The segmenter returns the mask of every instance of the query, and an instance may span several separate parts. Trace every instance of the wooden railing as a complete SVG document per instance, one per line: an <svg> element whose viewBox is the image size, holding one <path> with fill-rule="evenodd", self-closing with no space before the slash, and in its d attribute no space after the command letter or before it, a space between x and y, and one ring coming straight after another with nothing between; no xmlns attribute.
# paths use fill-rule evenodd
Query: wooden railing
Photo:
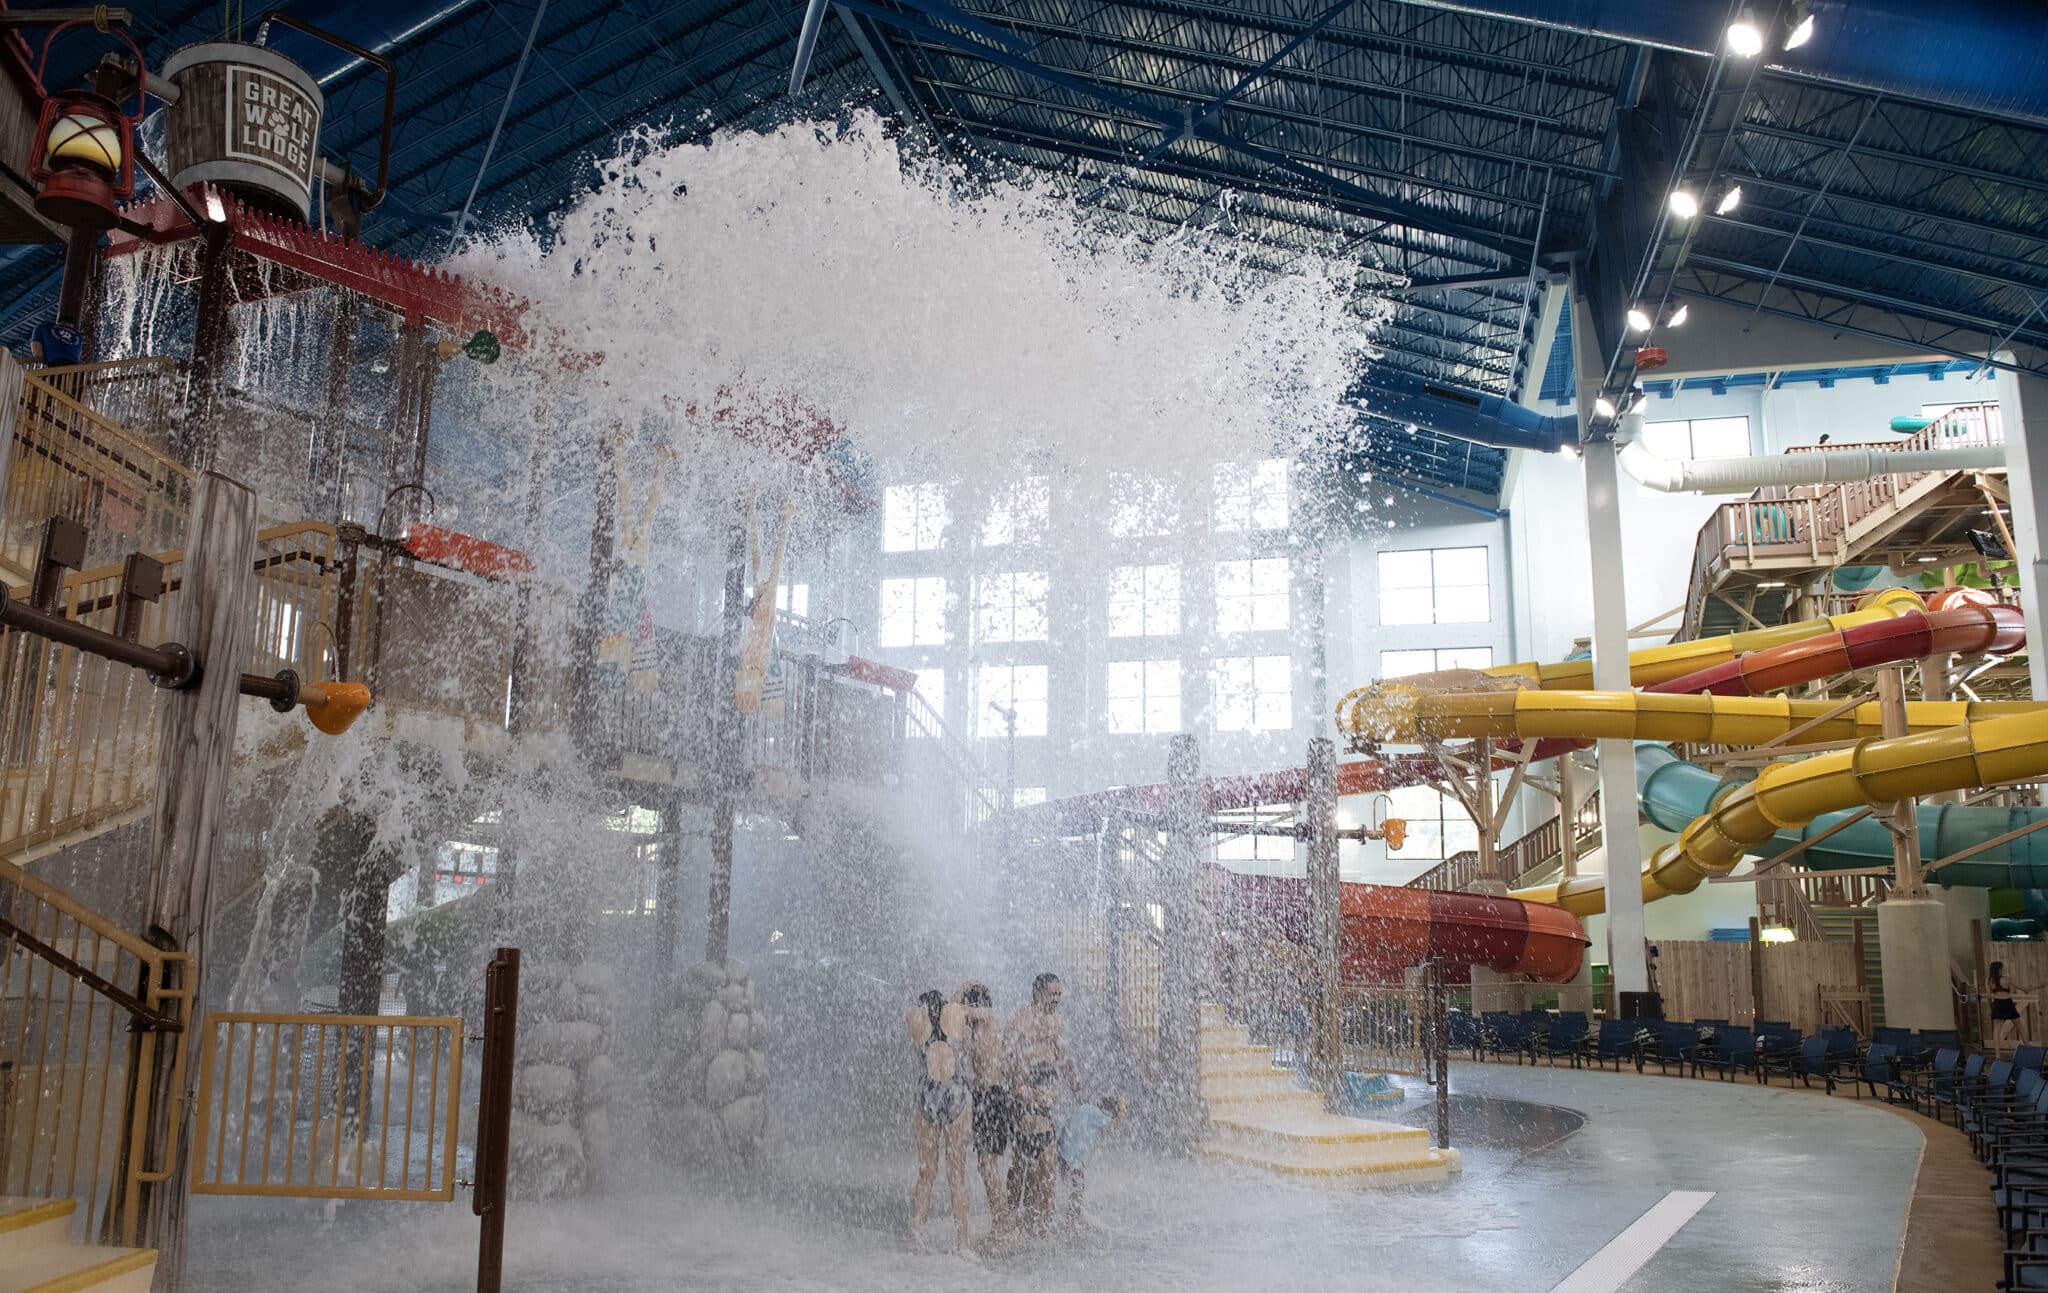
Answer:
<svg viewBox="0 0 2048 1293"><path fill-rule="evenodd" d="M1876 514L1894 509L1902 495L1934 473L1894 473L1833 485L1765 488L1742 500L1721 505L1702 527L1696 544L1680 640L1698 636L1714 573L1734 560L1749 563L1764 559L1789 558L1817 566L1849 560L1852 537L1858 526ZM1910 437L1899 441L1801 446L1789 453L1827 453L1851 450L1920 451L1996 446L2005 443L2001 425L1972 408L1944 417Z"/></svg>
<svg viewBox="0 0 2048 1293"><path fill-rule="evenodd" d="M193 1193L446 1202L454 1197L461 1109L464 1025L460 1017L407 1017L211 1012L205 1018L197 1078L197 1114L191 1182Z"/></svg>
<svg viewBox="0 0 2048 1293"><path fill-rule="evenodd" d="M189 956L156 948L12 864L0 859L0 1195L75 1199L74 1239L132 1246L138 1241L140 1185L168 1178L147 1144L154 1076L160 1064L171 1064L175 1087L181 1088L189 1035L191 966ZM174 1156L174 1145L162 1148L166 1163Z"/></svg>
<svg viewBox="0 0 2048 1293"><path fill-rule="evenodd" d="M87 564L109 563L132 551L156 552L181 546L192 494L191 473L116 422L65 393L44 371L25 373L4 493L5 530L0 532L0 562L21 578L31 569L41 525L48 517L61 516L80 522L88 530Z"/></svg>
<svg viewBox="0 0 2048 1293"><path fill-rule="evenodd" d="M1498 879L1511 888L1527 885L1561 856L1562 818L1553 816L1512 842L1497 847L1491 874L1482 869L1477 851L1464 850L1411 880L1408 886L1445 891L1461 891L1481 880ZM1582 853L1600 847L1601 833L1598 814L1600 798L1596 789L1579 809L1574 825L1575 852Z"/></svg>
<svg viewBox="0 0 2048 1293"><path fill-rule="evenodd" d="M1775 877L1766 875L1755 882L1759 920L1765 927L1780 927L1792 930L1796 939L1820 939L1827 936L1813 913L1806 884L1798 877Z"/></svg>
<svg viewBox="0 0 2048 1293"><path fill-rule="evenodd" d="M34 369L32 375L36 382L123 429L129 438L144 444L161 447L165 440L171 417L183 397L186 370L180 361L166 356L143 356L128 359Z"/></svg>

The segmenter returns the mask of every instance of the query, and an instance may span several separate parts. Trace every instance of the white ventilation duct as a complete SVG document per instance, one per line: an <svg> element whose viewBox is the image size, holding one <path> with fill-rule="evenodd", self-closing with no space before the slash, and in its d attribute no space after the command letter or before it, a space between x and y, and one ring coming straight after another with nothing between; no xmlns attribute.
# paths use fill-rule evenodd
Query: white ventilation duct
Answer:
<svg viewBox="0 0 2048 1293"><path fill-rule="evenodd" d="M1642 413L1633 410L1622 417L1615 433L1619 463L1631 478L1649 489L1665 493L1742 494L1766 486L1797 486L1860 481L1883 475L1997 469L2005 466L2002 446L1979 446L1923 451L1848 449L1783 454L1750 458L1671 460L1658 457L1641 441Z"/></svg>

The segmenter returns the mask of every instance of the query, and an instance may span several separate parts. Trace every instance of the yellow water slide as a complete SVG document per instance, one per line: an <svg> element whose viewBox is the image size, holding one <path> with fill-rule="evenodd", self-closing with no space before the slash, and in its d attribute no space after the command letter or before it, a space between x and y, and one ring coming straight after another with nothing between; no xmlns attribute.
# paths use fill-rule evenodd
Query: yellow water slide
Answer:
<svg viewBox="0 0 2048 1293"><path fill-rule="evenodd" d="M1829 632L1881 621L1924 606L1922 598L1907 588L1890 588L1874 594L1852 612L1734 634L1670 644L1633 651L1629 657L1631 686L1651 687L1734 659L1744 654L1794 642ZM1593 685L1592 660L1580 659L1548 664L1525 662L1497 666L1481 671L1490 676L1523 679L1544 690L1589 688Z"/></svg>

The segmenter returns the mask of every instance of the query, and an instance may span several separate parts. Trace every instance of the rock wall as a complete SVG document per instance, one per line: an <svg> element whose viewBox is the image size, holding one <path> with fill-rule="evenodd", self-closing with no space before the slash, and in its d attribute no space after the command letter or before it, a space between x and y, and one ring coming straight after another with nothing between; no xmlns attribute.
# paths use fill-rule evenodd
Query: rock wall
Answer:
<svg viewBox="0 0 2048 1293"><path fill-rule="evenodd" d="M658 1151L670 1159L706 1166L731 1166L751 1161L765 1137L768 1117L768 1021L755 1006L751 979L741 962L696 964L679 977L671 1008L657 1020L661 1060L649 1081Z"/></svg>
<svg viewBox="0 0 2048 1293"><path fill-rule="evenodd" d="M617 1067L610 1054L616 974L610 967L590 962L572 966L556 962L522 966L521 1003L511 1121L509 1185L521 1197L545 1199L585 1194L602 1182L613 1141L609 1110Z"/></svg>

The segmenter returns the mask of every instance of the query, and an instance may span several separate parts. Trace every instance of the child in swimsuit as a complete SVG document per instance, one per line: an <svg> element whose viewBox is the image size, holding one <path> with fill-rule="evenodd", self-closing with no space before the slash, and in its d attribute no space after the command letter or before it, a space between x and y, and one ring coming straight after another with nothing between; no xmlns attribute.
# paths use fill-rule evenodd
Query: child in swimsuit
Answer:
<svg viewBox="0 0 2048 1293"><path fill-rule="evenodd" d="M1044 1061L1030 1067L1025 1084L1012 1089L1011 1098L1014 1131L1012 1140L1019 1180L1010 1201L1019 1225L1041 1234L1051 1223L1055 1193L1054 1156L1050 1152L1056 1140L1056 1127L1052 1114L1059 1076L1056 1065Z"/></svg>
<svg viewBox="0 0 2048 1293"><path fill-rule="evenodd" d="M1125 1107L1122 1100L1107 1096L1090 1105L1083 1105L1074 1110L1061 1130L1059 1141L1059 1166L1068 1188L1065 1224L1072 1228L1084 1228L1089 1224L1083 1213L1085 1183L1084 1162L1100 1138L1123 1114Z"/></svg>

